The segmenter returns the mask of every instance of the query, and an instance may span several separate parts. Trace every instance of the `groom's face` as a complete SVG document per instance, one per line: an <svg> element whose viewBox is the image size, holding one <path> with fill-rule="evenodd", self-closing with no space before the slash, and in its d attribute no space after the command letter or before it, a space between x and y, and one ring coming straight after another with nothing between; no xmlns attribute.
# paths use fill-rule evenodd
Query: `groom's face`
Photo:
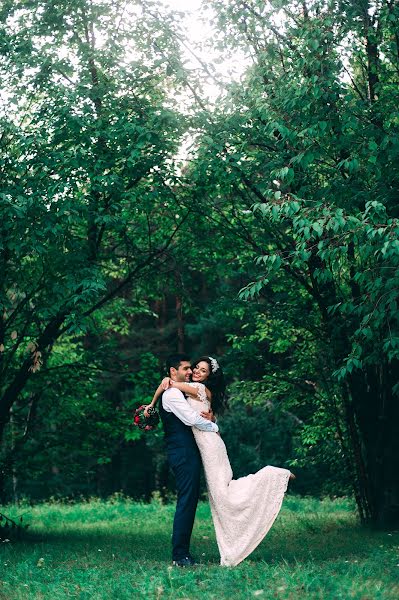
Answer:
<svg viewBox="0 0 399 600"><path fill-rule="evenodd" d="M180 382L188 382L192 373L191 364L189 361L182 361L177 369L173 368L171 370L171 376L175 381Z"/></svg>

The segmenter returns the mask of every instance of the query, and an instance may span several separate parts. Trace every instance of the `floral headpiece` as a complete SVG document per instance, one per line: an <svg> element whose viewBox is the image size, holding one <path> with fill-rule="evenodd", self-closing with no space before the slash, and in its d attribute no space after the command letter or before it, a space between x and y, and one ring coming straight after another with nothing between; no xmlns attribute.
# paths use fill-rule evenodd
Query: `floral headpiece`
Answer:
<svg viewBox="0 0 399 600"><path fill-rule="evenodd" d="M208 356L209 360L210 360L212 373L214 373L219 369L219 365L216 359L212 357Z"/></svg>

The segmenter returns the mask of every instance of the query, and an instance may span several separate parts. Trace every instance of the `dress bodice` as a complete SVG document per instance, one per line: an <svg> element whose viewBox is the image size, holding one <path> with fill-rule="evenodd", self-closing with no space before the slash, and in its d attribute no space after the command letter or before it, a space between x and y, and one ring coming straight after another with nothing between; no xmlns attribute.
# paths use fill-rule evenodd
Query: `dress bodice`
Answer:
<svg viewBox="0 0 399 600"><path fill-rule="evenodd" d="M188 401L190 405L195 411L199 413L204 412L209 412L211 404L207 397L205 385L201 383L194 382L190 382L189 385L196 389L197 391L198 398L192 398L188 395Z"/></svg>

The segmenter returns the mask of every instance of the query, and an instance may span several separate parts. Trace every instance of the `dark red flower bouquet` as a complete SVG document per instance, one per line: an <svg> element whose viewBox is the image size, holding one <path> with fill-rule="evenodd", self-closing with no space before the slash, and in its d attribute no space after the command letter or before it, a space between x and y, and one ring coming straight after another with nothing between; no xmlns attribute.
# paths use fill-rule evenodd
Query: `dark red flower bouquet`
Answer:
<svg viewBox="0 0 399 600"><path fill-rule="evenodd" d="M159 414L156 409L151 407L147 411L149 416L147 417L144 415L145 405L143 405L138 407L135 411L134 416L134 425L138 426L141 429L146 431L153 430L158 424L160 419Z"/></svg>

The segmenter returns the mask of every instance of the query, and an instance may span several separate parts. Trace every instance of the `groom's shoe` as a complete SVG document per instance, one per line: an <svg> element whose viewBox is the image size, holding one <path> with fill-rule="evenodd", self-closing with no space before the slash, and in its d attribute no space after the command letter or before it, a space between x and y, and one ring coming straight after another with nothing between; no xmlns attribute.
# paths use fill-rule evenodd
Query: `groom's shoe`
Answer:
<svg viewBox="0 0 399 600"><path fill-rule="evenodd" d="M190 556L188 556L183 558L175 560L172 561L173 566L184 567L192 567L197 565L196 561Z"/></svg>

